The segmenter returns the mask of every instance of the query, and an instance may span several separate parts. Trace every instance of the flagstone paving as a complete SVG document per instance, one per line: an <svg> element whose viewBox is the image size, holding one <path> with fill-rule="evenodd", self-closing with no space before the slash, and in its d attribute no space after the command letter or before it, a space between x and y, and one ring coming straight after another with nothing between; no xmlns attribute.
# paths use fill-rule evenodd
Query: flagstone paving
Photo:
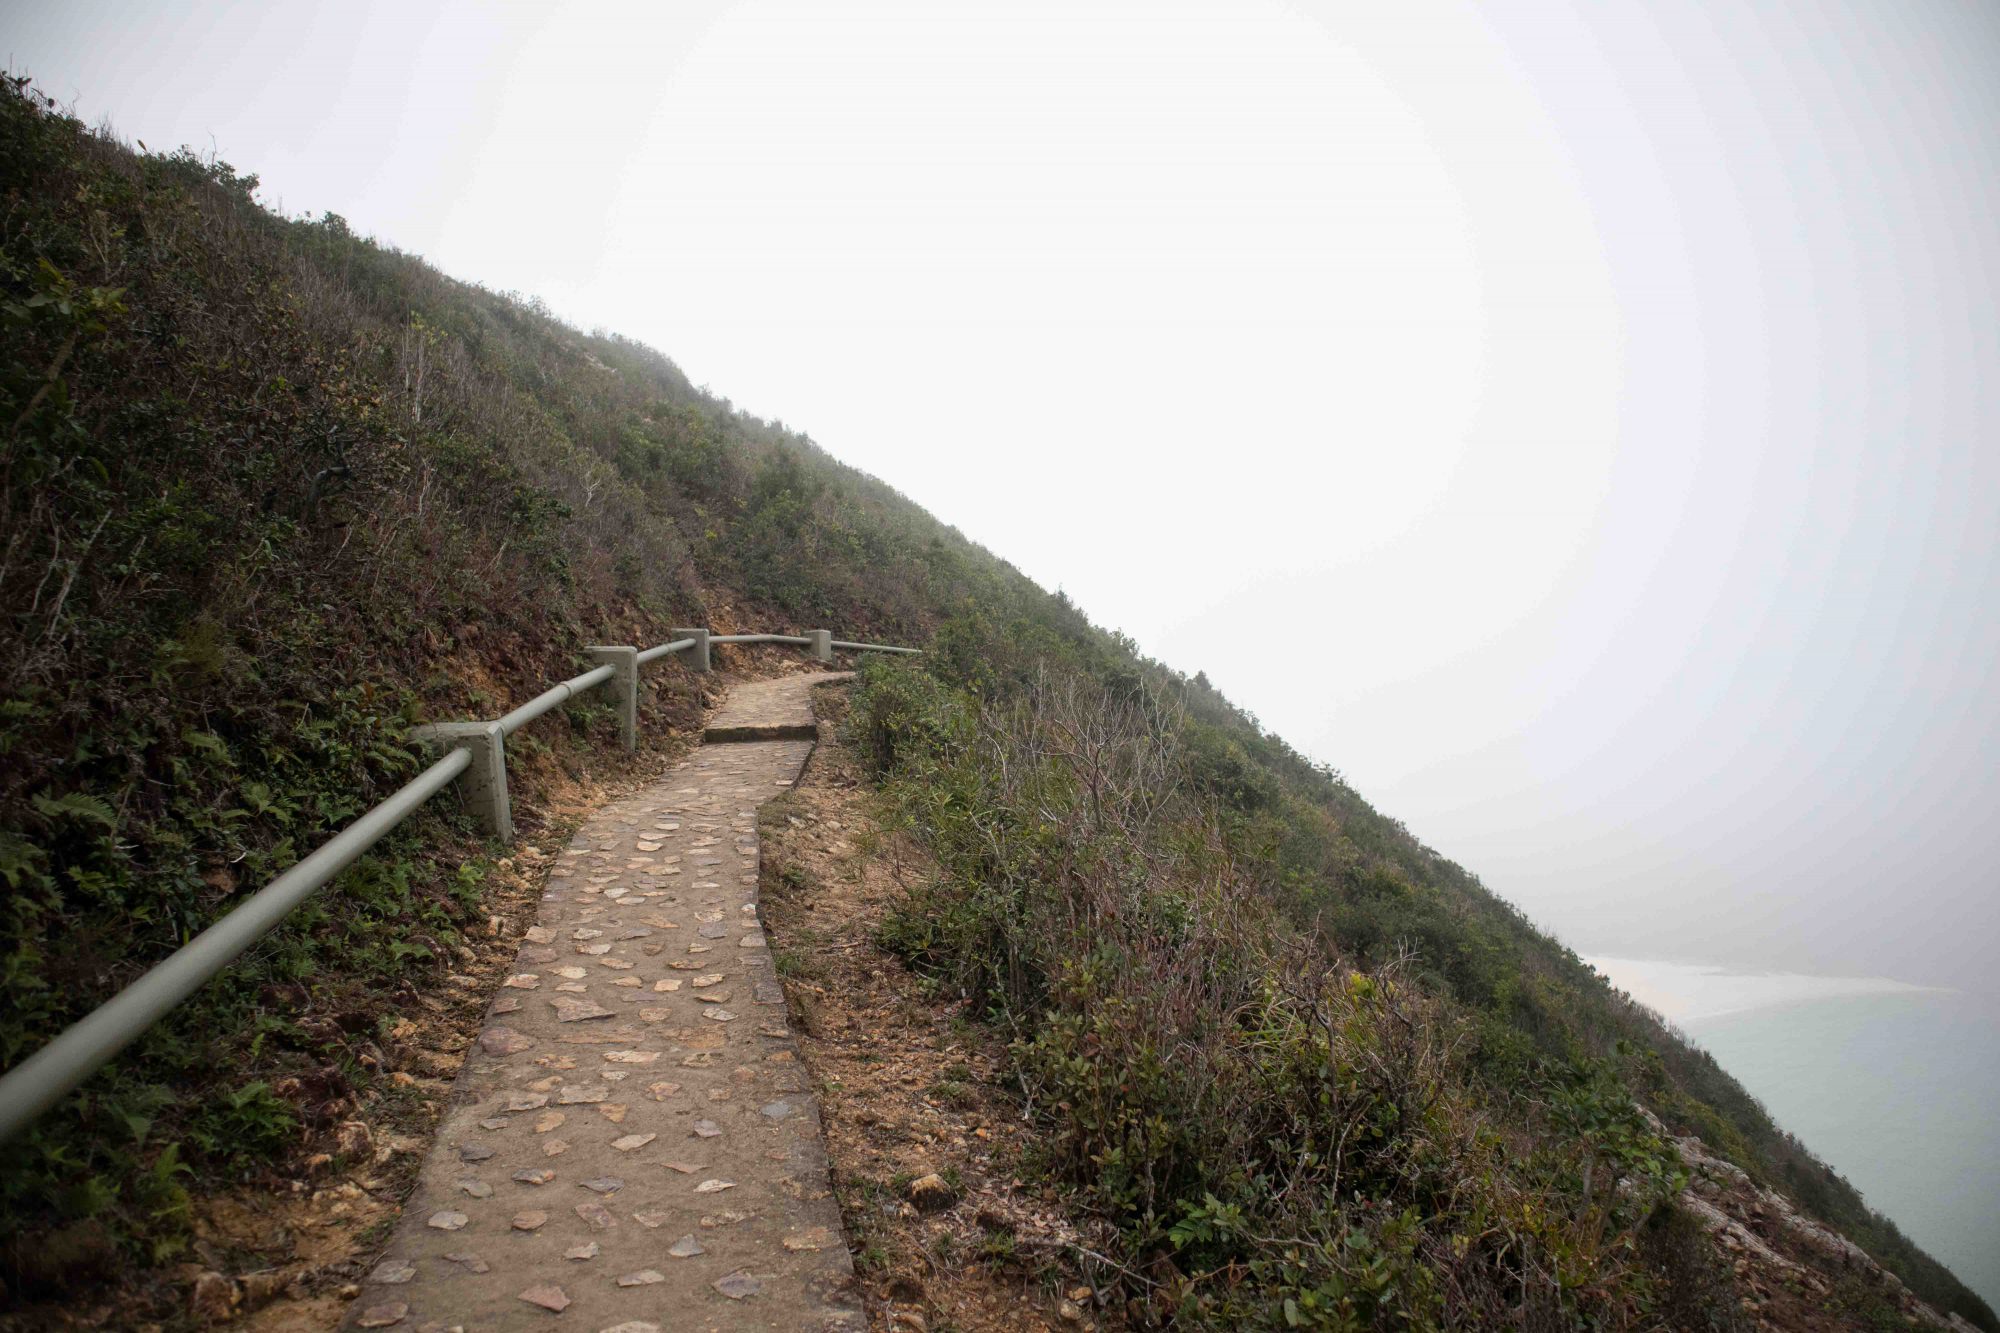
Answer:
<svg viewBox="0 0 2000 1333"><path fill-rule="evenodd" d="M818 1111L798 1061L757 912L756 807L797 780L813 742L793 738L706 744L652 788L606 807L585 824L553 870L540 910L459 1074L452 1101L394 1237L348 1313L347 1328L426 1330L582 1329L616 1333L746 1329L858 1330L866 1326L852 1293L852 1265L830 1189ZM835 674L791 676L739 685L716 719L733 730L810 724L810 688Z"/></svg>
<svg viewBox="0 0 2000 1333"><path fill-rule="evenodd" d="M781 739L813 739L817 733L810 698L810 685L802 688L793 683L802 679L813 681L844 678L840 675L823 673L808 677L792 676L746 682L732 689L728 697L706 723L704 738L709 743Z"/></svg>

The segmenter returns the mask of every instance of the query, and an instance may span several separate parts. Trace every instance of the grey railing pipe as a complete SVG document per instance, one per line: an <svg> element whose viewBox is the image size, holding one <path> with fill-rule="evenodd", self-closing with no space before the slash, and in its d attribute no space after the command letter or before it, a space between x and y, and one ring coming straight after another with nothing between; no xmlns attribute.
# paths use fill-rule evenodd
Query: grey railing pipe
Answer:
<svg viewBox="0 0 2000 1333"><path fill-rule="evenodd" d="M504 735L510 735L522 726L584 691L610 680L615 674L614 667L605 665L560 683L498 719L498 725Z"/></svg>
<svg viewBox="0 0 2000 1333"><path fill-rule="evenodd" d="M892 654L921 655L922 650L912 648L834 640L831 645L836 650L875 652Z"/></svg>
<svg viewBox="0 0 2000 1333"><path fill-rule="evenodd" d="M305 898L325 884L469 766L471 756L461 748L440 759L382 803L39 1050L0 1078L0 1141L4 1141L61 1098L272 929Z"/></svg>
<svg viewBox="0 0 2000 1333"><path fill-rule="evenodd" d="M696 641L692 638L683 638L640 651L636 660L641 665L667 655L683 651L694 646Z"/></svg>
<svg viewBox="0 0 2000 1333"><path fill-rule="evenodd" d="M503 813L505 784L503 737L582 692L616 678L618 667L607 664L558 684L492 723L444 724L431 730L461 729L480 733L457 740L447 734L443 742L454 747L409 783L106 1002L0 1077L0 1141L6 1140L75 1087L273 928L306 897L326 884L432 796L473 767L479 750L485 782L498 786ZM761 634L704 636L709 643L778 643L811 647L814 637ZM695 647L704 638L684 637L635 654L638 665ZM913 654L921 650L832 640L835 649ZM498 827L503 837L512 825L503 814Z"/></svg>

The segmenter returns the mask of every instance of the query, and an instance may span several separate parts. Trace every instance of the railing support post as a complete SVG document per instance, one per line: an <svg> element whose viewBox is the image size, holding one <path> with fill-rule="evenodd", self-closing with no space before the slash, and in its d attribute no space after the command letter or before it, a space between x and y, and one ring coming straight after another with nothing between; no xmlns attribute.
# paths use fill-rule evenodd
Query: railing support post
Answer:
<svg viewBox="0 0 2000 1333"><path fill-rule="evenodd" d="M670 629L670 634L676 638L691 638L695 640L693 647L688 650L687 661L692 670L699 672L708 672L712 670L710 636L710 630L705 627L678 627Z"/></svg>
<svg viewBox="0 0 2000 1333"><path fill-rule="evenodd" d="M615 674L610 683L618 701L620 737L623 748L630 752L637 748L638 648L630 646L591 646L587 651L592 661L613 666Z"/></svg>
<svg viewBox="0 0 2000 1333"><path fill-rule="evenodd" d="M415 728L411 735L445 753L461 747L470 751L471 763L460 780L462 796L490 835L511 842L513 831L505 765L504 733L497 721L438 723Z"/></svg>
<svg viewBox="0 0 2000 1333"><path fill-rule="evenodd" d="M834 660L832 644L832 631L823 629L808 630L805 635L810 641L809 648L814 659L820 662L829 663Z"/></svg>

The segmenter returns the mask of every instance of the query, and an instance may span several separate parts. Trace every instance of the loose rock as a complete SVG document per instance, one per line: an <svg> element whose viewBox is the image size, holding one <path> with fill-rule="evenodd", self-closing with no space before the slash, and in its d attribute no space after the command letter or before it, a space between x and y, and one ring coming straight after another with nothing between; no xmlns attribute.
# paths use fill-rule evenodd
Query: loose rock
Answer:
<svg viewBox="0 0 2000 1333"><path fill-rule="evenodd" d="M225 1322L233 1317L240 1300L235 1284L221 1272L208 1271L198 1276L190 1293L190 1310L197 1318L209 1322Z"/></svg>
<svg viewBox="0 0 2000 1333"><path fill-rule="evenodd" d="M542 1284L527 1288L519 1293L519 1299L560 1314L571 1302L564 1291L559 1287L551 1284Z"/></svg>
<svg viewBox="0 0 2000 1333"><path fill-rule="evenodd" d="M933 1172L919 1177L905 1188L905 1197L923 1212L937 1212L950 1207L957 1199L956 1191L941 1177Z"/></svg>
<svg viewBox="0 0 2000 1333"><path fill-rule="evenodd" d="M761 1290L762 1284L758 1279L746 1272L738 1271L716 1281L712 1285L725 1296L733 1300L740 1300L755 1294Z"/></svg>
<svg viewBox="0 0 2000 1333"><path fill-rule="evenodd" d="M505 1057L531 1048L536 1044L533 1039L511 1029L497 1025L486 1029L479 1035L480 1048L491 1055Z"/></svg>

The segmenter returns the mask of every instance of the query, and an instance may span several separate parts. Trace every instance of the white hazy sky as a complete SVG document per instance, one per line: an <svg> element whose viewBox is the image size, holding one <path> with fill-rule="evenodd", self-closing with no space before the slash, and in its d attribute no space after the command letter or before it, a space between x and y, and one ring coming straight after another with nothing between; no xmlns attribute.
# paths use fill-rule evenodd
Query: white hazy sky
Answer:
<svg viewBox="0 0 2000 1333"><path fill-rule="evenodd" d="M1086 3L210 4L13 0L4 29L13 67L151 147L214 146L291 213L328 211L461 277L544 297L563 316L652 342L737 405L806 430L1180 668L1197 670L1584 952L1986 985L2000 932L2000 691L1994 690L2000 453L2000 8L1978 0L1848 0L1844 3Z"/></svg>

